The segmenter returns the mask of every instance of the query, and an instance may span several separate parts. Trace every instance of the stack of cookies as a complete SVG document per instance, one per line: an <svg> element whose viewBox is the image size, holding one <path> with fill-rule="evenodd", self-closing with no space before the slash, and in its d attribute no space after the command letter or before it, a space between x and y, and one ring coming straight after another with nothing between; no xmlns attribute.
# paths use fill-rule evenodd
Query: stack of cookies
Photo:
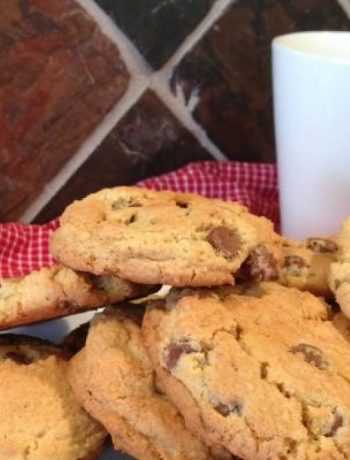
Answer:
<svg viewBox="0 0 350 460"><path fill-rule="evenodd" d="M8 416L0 419L0 459L38 459L72 460L96 458L106 436L110 435L115 448L141 460L176 460L227 459L272 460L350 459L350 323L346 316L350 316L350 220L345 222L341 235L325 238L309 238L301 242L290 241L275 233L271 221L251 214L242 205L192 195L151 191L131 186L103 190L70 205L60 219L60 227L53 235L51 249L58 264L21 278L4 280L0 288L0 327L4 329L86 310L99 309L91 321L70 334L60 346L6 334L0 336L0 401Z"/></svg>

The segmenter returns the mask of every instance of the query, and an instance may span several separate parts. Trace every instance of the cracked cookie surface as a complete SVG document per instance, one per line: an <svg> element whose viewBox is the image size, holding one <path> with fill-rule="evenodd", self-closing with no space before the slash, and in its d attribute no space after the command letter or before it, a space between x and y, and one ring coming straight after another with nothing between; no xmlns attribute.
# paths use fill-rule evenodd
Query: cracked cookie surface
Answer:
<svg viewBox="0 0 350 460"><path fill-rule="evenodd" d="M331 265L329 281L330 286L343 313L350 319L350 217L343 222L341 231L338 238L339 251L338 252L337 261Z"/></svg>
<svg viewBox="0 0 350 460"><path fill-rule="evenodd" d="M285 240L282 248L283 256L283 260L278 282L289 287L293 287L319 295L328 299L334 296L329 286L330 265L337 260L338 248L337 238L333 237L330 238L317 237L313 238L308 238L300 242Z"/></svg>
<svg viewBox="0 0 350 460"><path fill-rule="evenodd" d="M0 459L30 460L46 460L50 458L57 460L93 460L101 449L106 435L105 430L86 413L76 401L67 379L67 362L69 358L61 348L44 341L30 337L4 334L0 336L0 405L1 409L0 426Z"/></svg>
<svg viewBox="0 0 350 460"><path fill-rule="evenodd" d="M167 284L179 286L202 286L226 284L233 284L235 275L239 270L241 277L260 280L276 278L278 266L281 256L281 239L273 230L272 223L265 218L252 215L238 203L207 199L198 195L183 194L167 191L159 192L133 187L118 187L100 191L70 205L60 218L60 227L52 236L51 249L56 259L73 268L98 274L112 274L138 283Z"/></svg>
<svg viewBox="0 0 350 460"><path fill-rule="evenodd" d="M88 412L102 423L111 435L115 447L143 460L208 460L214 458L204 444L186 429L181 415L158 386L152 366L145 349L139 324L142 318L142 308L129 305L122 310L110 308L94 316L90 326L85 346L70 362L69 379L78 399ZM225 456L215 458L231 458Z"/></svg>
<svg viewBox="0 0 350 460"><path fill-rule="evenodd" d="M119 302L139 295L143 295L150 289L112 276L97 276L75 271L61 265L54 266L35 271L24 277L0 279L0 330L12 327L36 322L68 315L81 311L98 308L102 306Z"/></svg>
<svg viewBox="0 0 350 460"><path fill-rule="evenodd" d="M211 289L192 289L172 291L166 300L150 303L143 322L143 332L147 348L163 387L184 416L187 426L203 439L222 445L233 454L248 460L287 459L309 460L350 459L350 333L346 318L339 314L332 319L328 304L309 293L271 283Z"/></svg>

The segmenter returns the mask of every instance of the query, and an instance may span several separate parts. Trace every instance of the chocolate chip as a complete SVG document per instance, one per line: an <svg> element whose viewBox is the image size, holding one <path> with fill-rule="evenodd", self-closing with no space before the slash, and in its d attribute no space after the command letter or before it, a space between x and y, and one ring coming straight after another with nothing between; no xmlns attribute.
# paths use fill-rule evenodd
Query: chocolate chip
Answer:
<svg viewBox="0 0 350 460"><path fill-rule="evenodd" d="M290 394L286 389L283 383L281 382L277 383L276 382L276 386L279 392L281 393L288 399L290 398Z"/></svg>
<svg viewBox="0 0 350 460"><path fill-rule="evenodd" d="M289 275L294 276L300 276L302 269L309 267L305 260L301 257L297 255L296 255L285 256L283 264L283 268L285 268Z"/></svg>
<svg viewBox="0 0 350 460"><path fill-rule="evenodd" d="M183 354L187 354L197 351L187 342L181 342L177 343L173 343L167 346L165 351L166 353L166 365L169 370L170 370L176 367L179 360Z"/></svg>
<svg viewBox="0 0 350 460"><path fill-rule="evenodd" d="M343 426L344 421L343 417L339 414L335 414L335 418L334 419L331 427L329 431L325 435L326 437L330 437L334 436L337 432L338 429Z"/></svg>
<svg viewBox="0 0 350 460"><path fill-rule="evenodd" d="M321 370L326 369L329 365L329 364L321 350L315 346L303 343L301 343L293 347L289 350L293 353L299 353L303 354L306 362L312 364Z"/></svg>
<svg viewBox="0 0 350 460"><path fill-rule="evenodd" d="M221 403L220 403L215 406L214 405L215 410L225 417L229 415L230 411L230 410L229 406Z"/></svg>
<svg viewBox="0 0 350 460"><path fill-rule="evenodd" d="M239 276L249 280L260 281L273 280L278 278L278 272L277 263L270 251L263 245L260 245L250 252L250 253L242 265L239 274Z"/></svg>
<svg viewBox="0 0 350 460"><path fill-rule="evenodd" d="M181 208L186 209L188 208L188 203L184 202L177 201L176 204L176 206Z"/></svg>
<svg viewBox="0 0 350 460"><path fill-rule="evenodd" d="M234 403L227 404L219 403L214 406L214 409L218 412L225 417L226 417L231 414L234 414L241 415L242 411L242 404L239 402L232 402Z"/></svg>
<svg viewBox="0 0 350 460"><path fill-rule="evenodd" d="M32 360L27 356L22 353L14 351L8 351L4 356L5 359L9 359L18 364L25 365L31 364L32 362Z"/></svg>
<svg viewBox="0 0 350 460"><path fill-rule="evenodd" d="M129 204L129 207L141 207L143 206L139 203L137 202L133 202Z"/></svg>
<svg viewBox="0 0 350 460"><path fill-rule="evenodd" d="M308 238L306 241L306 246L311 250L318 253L335 253L338 249L338 248L337 244L333 241L328 239L320 238Z"/></svg>
<svg viewBox="0 0 350 460"><path fill-rule="evenodd" d="M268 371L269 365L267 362L262 362L260 366L260 376L262 380L266 379L268 375Z"/></svg>
<svg viewBox="0 0 350 460"><path fill-rule="evenodd" d="M221 253L225 258L231 258L236 255L239 249L241 244L240 237L232 230L224 226L214 227L207 235L207 240L211 245L215 249Z"/></svg>
<svg viewBox="0 0 350 460"><path fill-rule="evenodd" d="M137 215L136 214L132 214L127 221L126 224L127 225L134 223L137 219Z"/></svg>

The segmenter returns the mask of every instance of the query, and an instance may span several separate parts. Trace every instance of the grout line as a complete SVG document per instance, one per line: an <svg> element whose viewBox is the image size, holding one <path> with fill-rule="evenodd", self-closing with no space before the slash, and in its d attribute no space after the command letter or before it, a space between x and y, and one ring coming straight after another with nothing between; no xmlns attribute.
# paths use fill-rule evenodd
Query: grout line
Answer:
<svg viewBox="0 0 350 460"><path fill-rule="evenodd" d="M95 150L126 112L131 108L144 92L148 85L148 81L135 80L131 82L126 93L119 101L81 146L72 158L66 162L62 169L58 173L50 182L46 184L43 190L36 200L30 204L19 220L25 223L29 223L59 191Z"/></svg>
<svg viewBox="0 0 350 460"><path fill-rule="evenodd" d="M175 115L178 119L197 139L200 143L216 160L223 161L229 160L212 141L208 137L205 131L193 118L183 101L172 94L168 85L169 80L173 69L177 64L195 45L225 12L236 0L216 0L213 6L196 28L186 38L169 60L165 64L161 70L152 74L152 70L138 50L133 44L120 30L111 18L92 0L77 0L96 20L102 29L117 45L121 51L122 57L125 61L132 75L142 73L147 74L150 79L149 85L160 98L163 102ZM135 68L135 61L137 65Z"/></svg>
<svg viewBox="0 0 350 460"><path fill-rule="evenodd" d="M76 0L92 17L98 24L105 35L117 45L121 56L127 67L131 78L127 92L116 104L94 131L85 141L74 155L45 187L41 194L31 204L22 215L19 220L26 223L31 221L57 193L89 157L122 117L136 102L147 88L151 88L178 119L197 139L204 148L218 161L227 161L226 157L208 137L203 128L194 121L189 110L179 97L175 97L171 92L168 83L173 68L183 57L201 38L235 0L217 0L207 15L182 44L161 70L152 74L152 69L134 45L123 33L106 13L92 0Z"/></svg>
<svg viewBox="0 0 350 460"><path fill-rule="evenodd" d="M138 51L130 41L117 27L109 16L92 0L76 0L91 16L99 26L103 33L113 42L117 45L122 59L126 65L130 75L129 87L124 95L116 104L80 147L70 160L67 161L63 167L50 182L46 184L43 190L40 194L28 207L21 216L19 220L26 223L30 222L59 191L78 169L89 157L122 117L135 103L147 88L149 84L152 70Z"/></svg>
<svg viewBox="0 0 350 460"><path fill-rule="evenodd" d="M192 32L186 38L177 50L172 56L165 64L161 70L157 74L166 74L170 75L173 67L177 65L182 58L190 51L211 28L230 6L238 0L216 0L216 1L208 13Z"/></svg>
<svg viewBox="0 0 350 460"><path fill-rule="evenodd" d="M205 34L225 12L229 6L233 4L235 0L217 0L208 14L192 33L186 39L176 52L160 71L156 72L152 77L150 86L163 102L175 115L179 120L197 139L204 148L218 161L228 161L228 159L208 136L204 129L194 120L191 114L199 100L199 96L195 90L191 96L190 101L186 104L182 93L181 88L177 88L179 94L173 95L169 87L169 82L174 68L181 60L199 41Z"/></svg>
<svg viewBox="0 0 350 460"><path fill-rule="evenodd" d="M183 125L188 129L213 158L219 161L228 161L228 159L210 139L205 131L193 118L191 114L181 102L170 92L167 81L160 81L157 79L152 80L150 88L152 89L175 116L178 120Z"/></svg>
<svg viewBox="0 0 350 460"><path fill-rule="evenodd" d="M350 1L348 0L337 0L337 1L340 6L344 11L350 20Z"/></svg>
<svg viewBox="0 0 350 460"><path fill-rule="evenodd" d="M110 16L93 0L76 0L84 10L86 10L99 26L102 31L110 40L116 44L120 52L121 56L128 68L128 69L132 76L138 75L150 77L153 70L132 42L128 38L118 27Z"/></svg>

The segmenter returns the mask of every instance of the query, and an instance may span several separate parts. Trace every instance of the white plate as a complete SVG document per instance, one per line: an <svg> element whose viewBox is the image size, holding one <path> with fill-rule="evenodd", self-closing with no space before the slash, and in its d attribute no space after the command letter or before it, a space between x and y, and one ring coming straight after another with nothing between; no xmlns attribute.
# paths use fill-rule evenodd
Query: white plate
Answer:
<svg viewBox="0 0 350 460"><path fill-rule="evenodd" d="M89 321L95 312L86 312L64 318L49 321L29 326L20 327L3 332L7 332L19 334L24 334L47 339L55 343L59 343L64 337L68 333L82 323ZM102 454L98 458L98 460L129 460L131 457L115 451L110 447L105 449Z"/></svg>

